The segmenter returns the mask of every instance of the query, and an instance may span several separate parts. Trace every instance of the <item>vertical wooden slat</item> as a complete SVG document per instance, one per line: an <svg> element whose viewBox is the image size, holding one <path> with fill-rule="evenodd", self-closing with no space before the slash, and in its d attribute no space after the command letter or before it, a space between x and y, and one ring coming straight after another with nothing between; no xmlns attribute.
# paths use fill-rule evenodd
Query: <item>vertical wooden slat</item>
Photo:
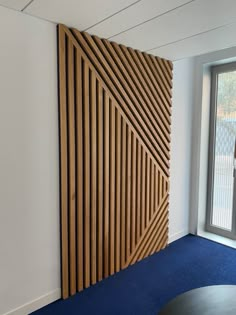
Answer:
<svg viewBox="0 0 236 315"><path fill-rule="evenodd" d="M131 208L130 210L131 200L131 131L129 128L127 131L127 163L126 182L126 187L127 191L126 200L126 259L129 257L130 253L130 243L131 239L130 220Z"/></svg>
<svg viewBox="0 0 236 315"><path fill-rule="evenodd" d="M153 202L153 211L152 215L154 214L157 209L156 202L157 198L156 191L156 166L154 163L153 176L153 182L154 180L153 187L153 195L154 193Z"/></svg>
<svg viewBox="0 0 236 315"><path fill-rule="evenodd" d="M126 252L126 245L125 241L126 239L126 165L127 161L126 160L127 154L126 150L127 146L126 142L127 134L126 132L127 128L126 124L122 118L122 137L121 135L122 141L122 176L121 180L122 184L121 191L121 268L125 268Z"/></svg>
<svg viewBox="0 0 236 315"><path fill-rule="evenodd" d="M162 198L164 196L165 190L165 180L163 176L162 178Z"/></svg>
<svg viewBox="0 0 236 315"><path fill-rule="evenodd" d="M70 294L72 295L76 293L76 234L75 230L76 226L75 207L76 202L75 189L75 115L74 108L75 110L74 89L74 68L73 64L74 60L74 51L72 42L68 41L67 49L68 61L67 69L68 83L68 127L69 145L68 149L69 161L69 219L69 241L70 263L69 267L70 275Z"/></svg>
<svg viewBox="0 0 236 315"><path fill-rule="evenodd" d="M143 147L141 151L142 167L142 173L141 190L142 197L141 202L141 211L142 209L141 218L141 235L144 231L145 227L145 217L146 201L145 196L146 198L146 155L143 149Z"/></svg>
<svg viewBox="0 0 236 315"><path fill-rule="evenodd" d="M156 182L155 191L156 200L155 205L155 211L157 210L159 205L158 192L158 184L159 186L158 179L158 167L156 167L155 174L155 178Z"/></svg>
<svg viewBox="0 0 236 315"><path fill-rule="evenodd" d="M141 203L141 195L140 197L141 191L141 147L137 139L137 184L136 188L137 204L136 210L137 214L136 231L136 244L138 240L139 240L141 227L140 225L141 219L141 213L140 209Z"/></svg>
<svg viewBox="0 0 236 315"><path fill-rule="evenodd" d="M137 155L136 148L136 139L133 133L132 134L132 149L131 147L132 155L132 200L131 219L131 224L132 228L131 235L131 251L133 251L135 247L136 237L136 159Z"/></svg>
<svg viewBox="0 0 236 315"><path fill-rule="evenodd" d="M110 134L109 125L109 109L110 111L109 102L109 96L106 92L105 94L104 105L104 275L106 278L109 274L109 185L110 187L109 178L109 132Z"/></svg>
<svg viewBox="0 0 236 315"><path fill-rule="evenodd" d="M147 155L146 164L147 162L146 167L146 221L145 226L147 226L149 221L150 202L150 159Z"/></svg>
<svg viewBox="0 0 236 315"><path fill-rule="evenodd" d="M115 117L115 106L110 102L110 197L110 249L110 274L114 274L115 268L115 154L116 156L115 147L115 131L116 127L115 122L116 124Z"/></svg>
<svg viewBox="0 0 236 315"><path fill-rule="evenodd" d="M103 190L104 192L103 185L103 167L104 169L103 160L103 122L103 90L100 84L98 82L98 281L102 280L103 276Z"/></svg>
<svg viewBox="0 0 236 315"><path fill-rule="evenodd" d="M162 186L161 179L161 175L159 170L158 173L158 199L160 204L162 198L161 193L161 184Z"/></svg>
<svg viewBox="0 0 236 315"><path fill-rule="evenodd" d="M83 261L84 257L83 252L83 232L84 228L83 219L83 137L83 119L82 96L82 61L81 57L78 52L76 55L76 127L77 135L76 133L77 145L76 147L77 151L76 158L77 156L77 285L78 291L82 291L84 284L84 266Z"/></svg>
<svg viewBox="0 0 236 315"><path fill-rule="evenodd" d="M92 266L91 271L91 283L94 284L97 282L97 110L96 79L95 74L91 71L91 82L90 86L91 104L91 262Z"/></svg>
<svg viewBox="0 0 236 315"><path fill-rule="evenodd" d="M121 193L120 195L121 189L121 117L117 110L116 111L116 220L115 224L116 228L116 245L115 243L116 249L116 271L117 273L120 269L120 257L121 255L120 250L121 246L120 242L121 236L120 238L121 224Z"/></svg>
<svg viewBox="0 0 236 315"><path fill-rule="evenodd" d="M60 125L59 129L60 135L60 187L61 219L61 239L62 261L62 296L65 300L69 295L69 264L68 235L68 183L67 162L68 164L67 155L67 112L66 105L67 107L66 96L66 54L66 39L63 27L59 25L58 29L59 45L59 111Z"/></svg>
<svg viewBox="0 0 236 315"><path fill-rule="evenodd" d="M150 170L150 178L151 176L150 181L150 206L149 219L149 221L152 215L153 215L154 209L154 187L155 189L154 184L154 166L152 161L151 159Z"/></svg>
<svg viewBox="0 0 236 315"><path fill-rule="evenodd" d="M83 93L84 103L84 199L85 205L84 209L85 213L84 222L84 242L85 260L84 262L85 266L84 270L85 274L85 286L86 288L90 286L90 243L91 239L90 212L90 205L91 207L90 200L90 110L89 87L89 67L85 62L84 67L83 79L84 81L83 87L84 89Z"/></svg>

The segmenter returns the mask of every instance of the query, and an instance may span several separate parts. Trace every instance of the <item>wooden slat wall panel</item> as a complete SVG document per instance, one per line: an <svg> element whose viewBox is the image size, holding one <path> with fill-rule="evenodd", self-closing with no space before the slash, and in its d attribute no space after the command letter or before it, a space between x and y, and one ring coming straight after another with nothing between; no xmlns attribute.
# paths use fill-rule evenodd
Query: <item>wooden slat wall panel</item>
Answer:
<svg viewBox="0 0 236 315"><path fill-rule="evenodd" d="M60 157L61 183L61 221L62 267L62 296L65 298L99 281L165 247L168 241L169 170L170 148L172 64L168 61L104 40L58 25L59 67Z"/></svg>

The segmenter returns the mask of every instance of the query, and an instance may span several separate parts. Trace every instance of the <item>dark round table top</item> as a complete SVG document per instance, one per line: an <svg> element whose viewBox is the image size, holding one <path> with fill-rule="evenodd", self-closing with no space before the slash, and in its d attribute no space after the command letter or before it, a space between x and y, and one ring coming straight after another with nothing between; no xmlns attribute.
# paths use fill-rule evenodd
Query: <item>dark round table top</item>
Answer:
<svg viewBox="0 0 236 315"><path fill-rule="evenodd" d="M212 286L204 287L192 290L182 294L178 296L168 303L157 315L236 315L236 286L230 285L218 285L216 286Z"/></svg>

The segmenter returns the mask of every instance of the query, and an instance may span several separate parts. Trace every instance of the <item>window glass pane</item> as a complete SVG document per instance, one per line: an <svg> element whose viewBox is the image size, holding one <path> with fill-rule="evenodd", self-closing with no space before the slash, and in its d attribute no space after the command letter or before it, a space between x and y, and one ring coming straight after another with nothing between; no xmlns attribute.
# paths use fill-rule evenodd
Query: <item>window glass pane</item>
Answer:
<svg viewBox="0 0 236 315"><path fill-rule="evenodd" d="M228 230L232 229L233 194L233 186L234 180L233 175L234 147L236 132L236 71L224 73L218 75L217 102L215 145L215 154L214 177L213 207L212 220L212 225Z"/></svg>

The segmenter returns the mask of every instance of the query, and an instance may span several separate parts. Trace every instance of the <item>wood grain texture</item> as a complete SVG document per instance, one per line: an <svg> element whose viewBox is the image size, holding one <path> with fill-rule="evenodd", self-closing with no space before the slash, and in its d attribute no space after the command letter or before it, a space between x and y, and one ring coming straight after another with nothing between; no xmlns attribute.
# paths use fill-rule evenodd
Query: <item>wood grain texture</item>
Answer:
<svg viewBox="0 0 236 315"><path fill-rule="evenodd" d="M162 249L167 245L168 236L169 174L171 114L172 65L169 61L137 51L109 41L59 25L58 30L59 74L60 170L62 273L62 297L66 298L125 268L129 265Z"/></svg>

